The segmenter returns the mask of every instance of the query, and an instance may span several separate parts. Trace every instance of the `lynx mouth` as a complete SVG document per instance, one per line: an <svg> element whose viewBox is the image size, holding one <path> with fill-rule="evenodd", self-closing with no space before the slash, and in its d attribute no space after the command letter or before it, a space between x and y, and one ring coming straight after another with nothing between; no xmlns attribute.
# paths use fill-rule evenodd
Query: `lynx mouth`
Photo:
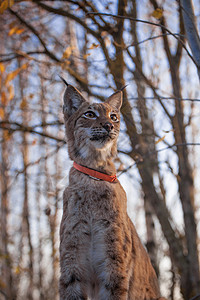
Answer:
<svg viewBox="0 0 200 300"><path fill-rule="evenodd" d="M91 141L95 141L104 142L107 140L109 140L113 138L111 136L107 134L108 135L95 135L90 138Z"/></svg>

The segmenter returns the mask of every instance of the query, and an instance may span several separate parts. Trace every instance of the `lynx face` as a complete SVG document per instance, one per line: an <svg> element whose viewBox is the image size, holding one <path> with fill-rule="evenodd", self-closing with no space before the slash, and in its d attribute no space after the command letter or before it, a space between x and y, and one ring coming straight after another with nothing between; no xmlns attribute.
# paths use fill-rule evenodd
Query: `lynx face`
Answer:
<svg viewBox="0 0 200 300"><path fill-rule="evenodd" d="M120 109L122 101L122 92L120 91L112 95L103 103L95 103L91 104L85 100L81 94L74 87L70 86L66 90L64 98L64 112L66 131L69 153L71 159L73 160L80 156L84 159L94 156L100 156L102 157L114 155L116 151L116 144L120 126Z"/></svg>
<svg viewBox="0 0 200 300"><path fill-rule="evenodd" d="M80 140L81 136L84 131L84 135L88 143L93 145L96 148L100 148L100 149L105 147L109 144L113 143L113 140L117 139L119 131L119 127L120 119L119 113L108 104L93 104L88 107L81 116L77 119L75 127L75 138Z"/></svg>

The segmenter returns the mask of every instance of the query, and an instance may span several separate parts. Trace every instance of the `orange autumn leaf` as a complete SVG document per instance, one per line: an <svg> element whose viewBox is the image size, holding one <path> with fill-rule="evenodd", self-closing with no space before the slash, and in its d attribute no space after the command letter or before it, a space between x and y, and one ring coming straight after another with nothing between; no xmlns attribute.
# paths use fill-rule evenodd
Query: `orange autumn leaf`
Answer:
<svg viewBox="0 0 200 300"><path fill-rule="evenodd" d="M64 52L62 58L63 59L68 59L71 55L73 51L76 47L72 46L68 46Z"/></svg>
<svg viewBox="0 0 200 300"><path fill-rule="evenodd" d="M89 47L90 50L98 48L100 45L95 43L91 43L93 44Z"/></svg>
<svg viewBox="0 0 200 300"><path fill-rule="evenodd" d="M32 142L32 146L33 146L37 144L37 139L35 138Z"/></svg>
<svg viewBox="0 0 200 300"><path fill-rule="evenodd" d="M31 94L30 92L29 97L31 100L34 96L34 94L32 93Z"/></svg>
<svg viewBox="0 0 200 300"><path fill-rule="evenodd" d="M6 93L3 91L2 90L1 97L1 101L2 105L6 105L7 104L7 100Z"/></svg>
<svg viewBox="0 0 200 300"><path fill-rule="evenodd" d="M7 75L5 81L5 85L8 85L9 81L13 80L18 74L21 70L26 69L28 65L26 62L24 65L23 65L19 68L13 71Z"/></svg>
<svg viewBox="0 0 200 300"><path fill-rule="evenodd" d="M3 63L0 63L0 71L2 74L5 70L5 67Z"/></svg>
<svg viewBox="0 0 200 300"><path fill-rule="evenodd" d="M9 32L8 35L9 36L11 36L16 32L17 28L18 27L12 27Z"/></svg>
<svg viewBox="0 0 200 300"><path fill-rule="evenodd" d="M24 32L25 29L22 28L18 28L15 33L18 35L19 35Z"/></svg>
<svg viewBox="0 0 200 300"><path fill-rule="evenodd" d="M92 54L88 53L84 55L83 54L83 59L88 59L86 58Z"/></svg>
<svg viewBox="0 0 200 300"><path fill-rule="evenodd" d="M160 20L163 15L163 10L159 8L157 8L157 9L153 11L152 16L157 19L159 20L159 18Z"/></svg>
<svg viewBox="0 0 200 300"><path fill-rule="evenodd" d="M3 13L7 8L12 6L14 4L14 0L3 0L1 4L0 5L0 13L3 14Z"/></svg>
<svg viewBox="0 0 200 300"><path fill-rule="evenodd" d="M23 31L24 33L24 29L22 28L16 27L12 27L9 32L8 35L11 36L14 34L18 34L19 36Z"/></svg>
<svg viewBox="0 0 200 300"><path fill-rule="evenodd" d="M4 141L7 141L11 139L11 134L8 130L4 130L3 133L3 137Z"/></svg>
<svg viewBox="0 0 200 300"><path fill-rule="evenodd" d="M8 1L3 1L0 6L0 13L2 14L8 7Z"/></svg>
<svg viewBox="0 0 200 300"><path fill-rule="evenodd" d="M22 110L26 108L27 106L27 102L26 98L23 98L20 104L20 107Z"/></svg>
<svg viewBox="0 0 200 300"><path fill-rule="evenodd" d="M12 100L14 97L14 89L13 85L9 85L8 88L9 98L8 96L8 101Z"/></svg>
<svg viewBox="0 0 200 300"><path fill-rule="evenodd" d="M4 119L5 114L4 109L0 107L0 119Z"/></svg>
<svg viewBox="0 0 200 300"><path fill-rule="evenodd" d="M5 85L7 85L9 81L13 80L18 74L19 73L19 69L16 70L12 72L7 75L5 81Z"/></svg>
<svg viewBox="0 0 200 300"><path fill-rule="evenodd" d="M156 144L157 144L164 140L166 136L165 134L164 136L158 139L155 143Z"/></svg>
<svg viewBox="0 0 200 300"><path fill-rule="evenodd" d="M27 69L28 65L28 63L23 64L20 68L19 67L20 71L26 69Z"/></svg>

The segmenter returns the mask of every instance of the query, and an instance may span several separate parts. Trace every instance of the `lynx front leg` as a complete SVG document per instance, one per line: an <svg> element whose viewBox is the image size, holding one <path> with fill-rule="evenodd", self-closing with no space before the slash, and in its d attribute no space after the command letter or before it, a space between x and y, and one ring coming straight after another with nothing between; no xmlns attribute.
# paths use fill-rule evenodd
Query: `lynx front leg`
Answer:
<svg viewBox="0 0 200 300"><path fill-rule="evenodd" d="M105 283L107 282L104 281L102 282L100 287L99 300L127 300L128 296L128 287L126 279L119 275L114 274L113 279L111 277L110 282Z"/></svg>
<svg viewBox="0 0 200 300"><path fill-rule="evenodd" d="M60 281L60 300L69 300L67 299L76 300L87 300L87 296L85 295L81 287L81 283L77 277L75 275L71 274L68 279L67 281L66 278L67 277L61 276Z"/></svg>
<svg viewBox="0 0 200 300"><path fill-rule="evenodd" d="M79 221L71 227L66 229L61 233L60 256L61 275L60 280L60 300L87 300L86 289L87 272L86 261L87 253L86 248L88 241L88 235L86 235L85 224L84 222Z"/></svg>
<svg viewBox="0 0 200 300"><path fill-rule="evenodd" d="M105 258L99 265L98 271L100 271L99 281L100 285L99 300L127 300L128 296L128 289L129 283L126 264L126 259L121 246L121 241L115 241L106 247L106 251ZM108 237L113 236L112 234Z"/></svg>

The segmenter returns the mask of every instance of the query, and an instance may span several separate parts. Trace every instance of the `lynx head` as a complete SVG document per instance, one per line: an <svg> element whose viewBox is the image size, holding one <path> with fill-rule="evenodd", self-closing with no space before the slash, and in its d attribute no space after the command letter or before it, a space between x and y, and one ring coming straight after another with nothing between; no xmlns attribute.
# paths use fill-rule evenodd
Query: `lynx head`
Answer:
<svg viewBox="0 0 200 300"><path fill-rule="evenodd" d="M68 84L64 96L64 102L63 109L68 147L69 155L71 159L83 164L87 164L91 160L95 161L106 160L113 157L116 153L117 149L117 138L119 133L120 123L120 108L122 104L122 91L119 91L113 94L103 103L96 103L90 104L81 94L76 88Z"/></svg>

